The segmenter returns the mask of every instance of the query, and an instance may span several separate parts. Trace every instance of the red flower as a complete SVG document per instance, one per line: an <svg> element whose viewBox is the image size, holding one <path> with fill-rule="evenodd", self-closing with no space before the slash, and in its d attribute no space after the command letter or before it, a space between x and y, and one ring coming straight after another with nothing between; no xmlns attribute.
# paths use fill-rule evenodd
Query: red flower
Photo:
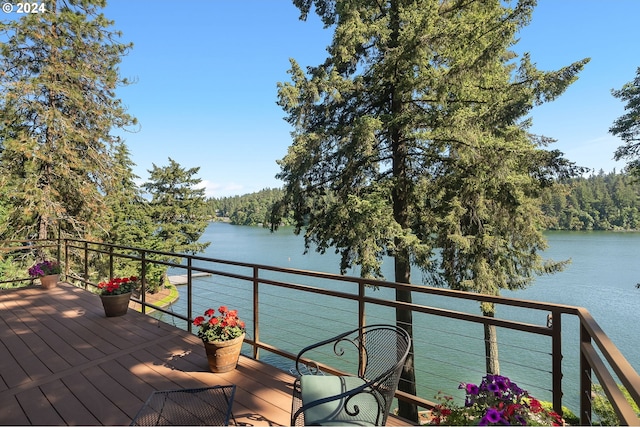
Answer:
<svg viewBox="0 0 640 427"><path fill-rule="evenodd" d="M115 295L127 293L132 291L137 285L137 277L133 276L127 278L121 278L117 277L112 279L108 282L102 282L98 284L98 288L101 289L103 295Z"/></svg>
<svg viewBox="0 0 640 427"><path fill-rule="evenodd" d="M199 328L197 334L204 342L221 341L227 341L242 336L245 332L245 323L238 319L237 314L237 310L230 310L225 306L220 306L218 310L221 313L216 317L216 311L210 308L205 311L203 316L198 316L193 320L193 324Z"/></svg>
<svg viewBox="0 0 640 427"><path fill-rule="evenodd" d="M514 413L515 411L521 407L521 405L516 404L512 404L508 406L507 407L504 411L504 416L507 418L511 417Z"/></svg>
<svg viewBox="0 0 640 427"><path fill-rule="evenodd" d="M534 413L538 413L542 411L543 409L540 403L537 399L530 397L530 403L531 411Z"/></svg>

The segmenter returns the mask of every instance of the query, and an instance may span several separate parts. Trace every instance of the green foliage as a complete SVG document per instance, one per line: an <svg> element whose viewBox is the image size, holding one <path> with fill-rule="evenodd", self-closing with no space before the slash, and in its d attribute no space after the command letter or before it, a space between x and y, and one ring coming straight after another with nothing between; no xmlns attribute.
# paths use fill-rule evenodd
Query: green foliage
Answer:
<svg viewBox="0 0 640 427"><path fill-rule="evenodd" d="M111 133L112 129L125 127L135 123L115 94L118 87L129 83L118 76L118 63L133 45L117 42L120 34L109 28L114 24L99 12L105 1L87 0L80 2L49 2L47 13L21 15L19 19L2 21L0 25L0 138L0 181L2 204L10 208L7 228L0 229L0 238L56 238L58 229L67 235L91 238L105 223L106 209L104 197L116 177L114 165L113 148L121 141Z"/></svg>
<svg viewBox="0 0 640 427"><path fill-rule="evenodd" d="M202 181L194 176L198 173L199 168L185 169L169 157L169 166L159 167L154 164L150 174L150 180L142 186L152 196L146 207L146 211L151 221L151 232L146 244L152 244L146 248L169 252L195 254L204 250L210 244L198 241L208 224L204 194L204 188L197 188ZM163 285L166 279L166 266L152 265L146 273L147 282L153 290ZM169 261L180 262L180 258L171 258L156 256L156 258Z"/></svg>
<svg viewBox="0 0 640 427"><path fill-rule="evenodd" d="M14 262L13 257L0 254L0 282L5 280L9 280L21 277L24 277L24 270L26 264L22 263L18 263ZM13 287L20 286L21 283L15 282L13 283L0 283L0 288L8 288Z"/></svg>
<svg viewBox="0 0 640 427"><path fill-rule="evenodd" d="M106 192L105 199L109 211L108 225L100 237L105 242L129 247L152 248L157 248L156 239L153 233L153 224L149 212L148 202L142 196L142 190L134 183L138 177L132 171L133 164L130 159L129 151L125 145L121 144L116 149L115 155L116 167L114 171L120 177L114 181L114 185ZM114 276L126 277L135 276L140 277L142 273L139 269L139 263L121 258L115 258L113 268ZM97 277L108 277L109 271L109 266L106 259L95 260L92 267L97 271ZM156 289L160 273L151 276L157 279L146 282L157 284L152 288Z"/></svg>
<svg viewBox="0 0 640 427"><path fill-rule="evenodd" d="M207 211L210 216L222 220L227 220L231 223L237 225L251 225L251 226L268 224L272 207L276 201L282 198L283 192L281 189L271 189L267 188L257 192L238 196L208 199L207 204ZM282 217L281 225L291 225L291 217Z"/></svg>
<svg viewBox="0 0 640 427"><path fill-rule="evenodd" d="M592 410L598 418L599 424L607 426L620 425L620 422L612 406L603 390L601 385L597 384L592 384ZM618 385L624 396L638 416L640 417L640 409L624 386ZM593 425L597 424L595 421Z"/></svg>
<svg viewBox="0 0 640 427"><path fill-rule="evenodd" d="M562 417L567 425L575 426L580 424L580 418L571 410L568 407L562 406ZM553 403L548 401L540 401L541 406L547 411L553 411Z"/></svg>
<svg viewBox="0 0 640 427"><path fill-rule="evenodd" d="M609 130L612 134L620 137L625 144L617 148L614 159L618 160L623 159L629 159L628 167L630 171L640 178L640 66L636 72L636 76L634 80L625 84L621 89L612 91L613 96L626 102L625 109L625 114L615 120L613 125Z"/></svg>
<svg viewBox="0 0 640 427"><path fill-rule="evenodd" d="M511 48L520 29L529 23L536 1L520 0L511 8L511 2L477 2L428 0L375 2L339 0L293 0L303 19L313 10L335 34L324 63L304 69L291 59L290 81L279 84L278 101L293 128L293 142L280 164L285 195L273 210L272 222L276 227L289 209L293 212L297 232L304 232L306 249L314 245L321 253L332 247L341 254L341 271L358 264L363 276L380 276L381 259L387 254L394 258L395 282L410 282L411 263L421 266L435 284L496 295L500 290L525 287L536 273L549 273L561 269L564 263L544 262L538 253L546 247L540 228L544 218L536 201L542 188L556 176L575 174L576 169L557 152L545 150L550 139L530 136L526 117L533 106L555 99L572 83L588 60L579 61L556 71L539 71L526 53L518 62ZM398 309L398 323L411 325L410 314ZM410 303L411 294L399 291L396 298ZM407 414L401 402L400 414L417 421L417 413ZM432 254L439 250L442 262L436 265Z"/></svg>
<svg viewBox="0 0 640 427"><path fill-rule="evenodd" d="M602 171L596 175L592 175L587 178L575 178L558 182L553 186L545 190L541 198L541 205L544 212L547 217L546 228L553 230L607 230L612 231L640 229L640 183L633 177L627 174L618 174L614 172L607 174Z"/></svg>

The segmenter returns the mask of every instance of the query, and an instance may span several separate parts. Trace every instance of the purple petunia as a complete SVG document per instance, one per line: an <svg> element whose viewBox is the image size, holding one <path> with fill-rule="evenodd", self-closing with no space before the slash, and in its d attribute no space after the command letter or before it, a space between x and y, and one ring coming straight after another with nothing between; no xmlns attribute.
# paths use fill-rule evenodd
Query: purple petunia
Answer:
<svg viewBox="0 0 640 427"><path fill-rule="evenodd" d="M32 277L40 277L52 274L60 274L61 270L60 264L55 261L50 261L46 260L41 262L34 265L28 269L28 274Z"/></svg>
<svg viewBox="0 0 640 427"><path fill-rule="evenodd" d="M508 378L500 376L498 376L497 378L496 376L495 382L499 389L503 391L507 390L509 387L509 382Z"/></svg>
<svg viewBox="0 0 640 427"><path fill-rule="evenodd" d="M464 407L458 407L452 404L453 397L449 397L435 409L436 419L436 425L467 425L476 424L485 426L490 425L559 425L564 422L557 414L542 408L539 402L507 377L497 375L487 374L478 385L467 383L461 383L458 388L466 392Z"/></svg>
<svg viewBox="0 0 640 427"><path fill-rule="evenodd" d="M500 393L500 388L497 384L493 383L491 383L487 385L487 390L497 395L498 394Z"/></svg>
<svg viewBox="0 0 640 427"><path fill-rule="evenodd" d="M484 416L481 420L479 424L480 425L484 425L495 424L499 422L502 418L502 413L499 411L493 408L489 408Z"/></svg>
<svg viewBox="0 0 640 427"><path fill-rule="evenodd" d="M477 385L473 384L467 384L466 387L466 392L469 394L474 395L478 395L479 393L479 388Z"/></svg>

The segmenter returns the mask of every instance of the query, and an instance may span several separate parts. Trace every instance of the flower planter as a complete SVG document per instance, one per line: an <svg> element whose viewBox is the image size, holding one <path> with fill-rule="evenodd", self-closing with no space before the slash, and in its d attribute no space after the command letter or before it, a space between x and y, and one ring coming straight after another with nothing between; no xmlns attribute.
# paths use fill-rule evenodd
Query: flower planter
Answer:
<svg viewBox="0 0 640 427"><path fill-rule="evenodd" d="M231 371L236 368L245 335L244 332L242 335L234 339L226 341L204 342L207 357L210 370L215 373L222 373Z"/></svg>
<svg viewBox="0 0 640 427"><path fill-rule="evenodd" d="M116 317L121 316L126 314L128 309L131 292L118 295L100 295L106 317Z"/></svg>
<svg viewBox="0 0 640 427"><path fill-rule="evenodd" d="M53 275L49 275L41 276L40 279L41 286L45 289L50 289L56 287L59 280L59 274L51 274Z"/></svg>

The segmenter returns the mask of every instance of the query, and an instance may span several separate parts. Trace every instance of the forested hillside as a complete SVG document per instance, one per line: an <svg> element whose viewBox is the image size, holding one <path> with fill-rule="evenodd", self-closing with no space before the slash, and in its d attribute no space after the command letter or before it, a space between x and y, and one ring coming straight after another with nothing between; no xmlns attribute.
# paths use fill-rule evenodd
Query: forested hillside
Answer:
<svg viewBox="0 0 640 427"><path fill-rule="evenodd" d="M211 216L221 220L227 220L236 225L260 225L268 223L272 205L281 198L283 193L281 189L267 189L254 193L238 196L226 197L217 199L213 198L208 200L208 212Z"/></svg>
<svg viewBox="0 0 640 427"><path fill-rule="evenodd" d="M542 209L550 217L549 229L560 230L640 230L640 185L638 179L626 174L609 173L605 174L602 170L599 174L584 178L572 179L563 186L558 186L544 194L542 202Z"/></svg>
<svg viewBox="0 0 640 427"><path fill-rule="evenodd" d="M557 230L640 230L640 183L633 176L614 172L607 174L601 172L586 178L576 178L555 186L545 192L541 200L543 210L549 217L548 229ZM258 192L239 196L208 199L208 214L219 219L224 219L238 225L261 225L267 223L271 206L282 194L282 189L265 189Z"/></svg>

